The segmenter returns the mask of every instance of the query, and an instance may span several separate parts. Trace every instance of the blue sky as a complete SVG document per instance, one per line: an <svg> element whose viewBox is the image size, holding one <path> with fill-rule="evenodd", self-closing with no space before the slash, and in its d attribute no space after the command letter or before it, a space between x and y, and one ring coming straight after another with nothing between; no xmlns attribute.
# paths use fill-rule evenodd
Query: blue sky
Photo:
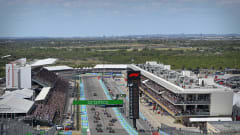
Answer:
<svg viewBox="0 0 240 135"><path fill-rule="evenodd" d="M212 34L219 34L240 33L240 0L0 0L0 37L12 36L17 37L36 37L40 36L51 37L75 37L98 36L111 36L143 34L177 34L181 33L190 34L197 34L201 33Z"/></svg>

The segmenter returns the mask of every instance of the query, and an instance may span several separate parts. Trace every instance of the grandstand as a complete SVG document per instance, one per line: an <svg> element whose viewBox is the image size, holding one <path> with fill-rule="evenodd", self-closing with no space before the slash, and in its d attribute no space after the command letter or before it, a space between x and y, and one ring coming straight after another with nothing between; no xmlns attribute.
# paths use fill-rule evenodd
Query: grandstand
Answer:
<svg viewBox="0 0 240 135"><path fill-rule="evenodd" d="M40 85L44 87L51 86L49 87L53 87L55 84L57 80L57 76L56 74L49 71L43 68L41 68L40 71L39 71L34 74L37 74L32 77L32 81L35 82Z"/></svg>
<svg viewBox="0 0 240 135"><path fill-rule="evenodd" d="M54 63L58 60L50 58L27 63L25 58L9 63L11 64L6 64L7 69L6 74L7 79L2 79L0 80L6 82L6 86L10 86L5 88L3 92L0 96L0 117L1 121L7 121L11 120L16 122L20 121L32 127L39 125L41 126L51 126L54 133L56 128L52 125L62 124L64 115L68 92L69 86L69 82L61 77L65 78L65 74L61 76L58 72L64 73L68 72L72 73L72 68L67 66L45 67L45 65L49 65ZM5 133L10 133L11 129L5 128L7 129L3 129ZM15 128L18 130L24 131L18 127ZM29 84L30 86L26 86L23 84ZM1 124L5 124L8 122L0 123ZM69 77L70 79L72 74L70 74ZM13 76L15 78L9 78Z"/></svg>
<svg viewBox="0 0 240 135"><path fill-rule="evenodd" d="M36 102L36 108L33 112L31 116L40 121L44 121L58 123L60 122L63 115L66 99L66 94L69 86L68 82L63 79L59 77L54 73L42 68L33 78L37 83L44 84L44 86L49 86L47 87L43 87L43 88L38 95L35 100Z"/></svg>
<svg viewBox="0 0 240 135"><path fill-rule="evenodd" d="M182 120L189 122L189 118L193 118L212 117L230 117L232 114L232 110L233 92L228 88L212 84L207 78L198 78L191 76L190 72L181 73L171 70L169 66L166 66L162 64L152 63L146 63L148 64L130 65L128 67L133 70L137 70L141 71L142 76L141 81L142 81L140 89L143 93L152 99L155 104L159 107L164 110L177 119ZM226 99L223 101L222 99Z"/></svg>
<svg viewBox="0 0 240 135"><path fill-rule="evenodd" d="M19 97L25 99L29 99L30 101L33 97L33 91L30 89L18 89L20 90L9 91L5 91L5 92L1 97L0 95L0 99L2 99L6 98L10 96Z"/></svg>
<svg viewBox="0 0 240 135"><path fill-rule="evenodd" d="M52 87L43 87L39 94L38 95L35 99L36 102L45 101L48 95L51 88Z"/></svg>
<svg viewBox="0 0 240 135"><path fill-rule="evenodd" d="M186 125L193 126L197 122L201 123L211 121L227 119L226 120L231 122L232 108L232 92L229 88L209 83L208 79L198 76L198 77L190 75L193 73L187 71L181 72L171 70L170 65L157 64L156 62L148 62L145 64L132 65L114 64L105 64L97 65L93 68L83 69L80 70L65 66L44 67L44 65L54 63L55 61L51 59L45 63L43 62L33 64L33 68L31 68L31 75L32 85L31 89L24 89L5 92L5 94L0 97L0 116L7 118L20 117L29 123L31 123L34 119L36 125L48 125L61 124L64 115L69 113L65 113L68 97L69 93L68 89L72 89L69 86L69 82L77 71L84 73L91 72L95 74L86 74L89 75L95 75L102 76L103 80L111 76L114 78L120 76L126 76L126 70L137 70L141 71L141 82L140 87L141 95L149 101L153 102L154 108L159 109L158 113L167 114L179 120ZM107 86L111 95L113 95L112 87Z"/></svg>
<svg viewBox="0 0 240 135"><path fill-rule="evenodd" d="M39 67L46 65L54 64L57 60L56 58L48 58L44 59L36 60L30 63L31 67L38 67L41 66Z"/></svg>
<svg viewBox="0 0 240 135"><path fill-rule="evenodd" d="M22 116L26 116L31 113L32 110L34 105L34 102L23 98L14 96L15 95L10 95L12 96L8 96L1 100L0 101L0 114L1 118L12 118Z"/></svg>
<svg viewBox="0 0 240 135"><path fill-rule="evenodd" d="M97 64L92 70L92 72L99 73L105 72L114 73L121 74L123 70L124 71L127 70L127 64Z"/></svg>
<svg viewBox="0 0 240 135"><path fill-rule="evenodd" d="M73 68L68 66L62 65L64 66L55 66L45 67L43 68L49 71L54 72L68 71L72 71L73 69Z"/></svg>

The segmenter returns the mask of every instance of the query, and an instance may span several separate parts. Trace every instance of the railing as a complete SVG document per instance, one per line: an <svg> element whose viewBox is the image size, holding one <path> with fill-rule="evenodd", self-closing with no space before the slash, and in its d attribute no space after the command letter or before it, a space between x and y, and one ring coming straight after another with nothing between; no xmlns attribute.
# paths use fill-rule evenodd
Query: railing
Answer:
<svg viewBox="0 0 240 135"><path fill-rule="evenodd" d="M54 135L56 131L56 127L55 126L51 127L52 128L47 131L43 130L37 130L33 128L33 127L29 125L24 123L25 122L14 120L2 120L0 123L0 134L3 135L34 135L38 134L45 135Z"/></svg>
<svg viewBox="0 0 240 135"><path fill-rule="evenodd" d="M200 101L202 100L197 100L195 101L183 101L183 104L210 104L210 101L208 99L207 101L205 100Z"/></svg>
<svg viewBox="0 0 240 135"><path fill-rule="evenodd" d="M206 112L200 111L202 112L199 111L195 111L197 112L182 112L176 115L179 116L188 116L201 115L210 115L210 112L204 111Z"/></svg>
<svg viewBox="0 0 240 135"><path fill-rule="evenodd" d="M210 100L202 100L188 101L183 101L176 99L177 100L172 99L166 95L162 95L162 97L163 97L167 100L173 104L200 104L209 105L210 104Z"/></svg>

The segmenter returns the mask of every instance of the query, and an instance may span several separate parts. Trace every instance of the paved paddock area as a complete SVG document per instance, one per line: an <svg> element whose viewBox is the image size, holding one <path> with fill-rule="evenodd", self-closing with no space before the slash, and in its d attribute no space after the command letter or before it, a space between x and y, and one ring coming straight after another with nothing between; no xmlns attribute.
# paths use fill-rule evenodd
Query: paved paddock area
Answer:
<svg viewBox="0 0 240 135"><path fill-rule="evenodd" d="M140 102L139 106L140 110L140 111L144 116L147 120L149 124L155 128L160 127L161 127L161 124L164 124L172 127L176 127L178 129L180 128L184 130L193 131L199 131L199 129L197 128L191 127L187 127L179 123L175 123L175 119L169 115L165 115L157 114L157 111L153 112L152 107L153 106L148 106L148 104L143 102ZM121 80L115 81L118 85L127 95L127 97L129 93L127 89L125 80L123 78L119 79ZM140 101L143 101L141 97L140 100Z"/></svg>

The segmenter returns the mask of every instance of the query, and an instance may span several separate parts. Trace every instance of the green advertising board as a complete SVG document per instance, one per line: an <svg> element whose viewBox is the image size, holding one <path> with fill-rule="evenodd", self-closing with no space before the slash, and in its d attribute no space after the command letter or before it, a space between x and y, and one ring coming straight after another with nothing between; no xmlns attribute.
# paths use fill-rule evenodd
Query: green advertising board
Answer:
<svg viewBox="0 0 240 135"><path fill-rule="evenodd" d="M31 132L27 132L26 135L32 135L32 133Z"/></svg>
<svg viewBox="0 0 240 135"><path fill-rule="evenodd" d="M123 100L74 100L73 103L73 105L122 105L123 104Z"/></svg>

